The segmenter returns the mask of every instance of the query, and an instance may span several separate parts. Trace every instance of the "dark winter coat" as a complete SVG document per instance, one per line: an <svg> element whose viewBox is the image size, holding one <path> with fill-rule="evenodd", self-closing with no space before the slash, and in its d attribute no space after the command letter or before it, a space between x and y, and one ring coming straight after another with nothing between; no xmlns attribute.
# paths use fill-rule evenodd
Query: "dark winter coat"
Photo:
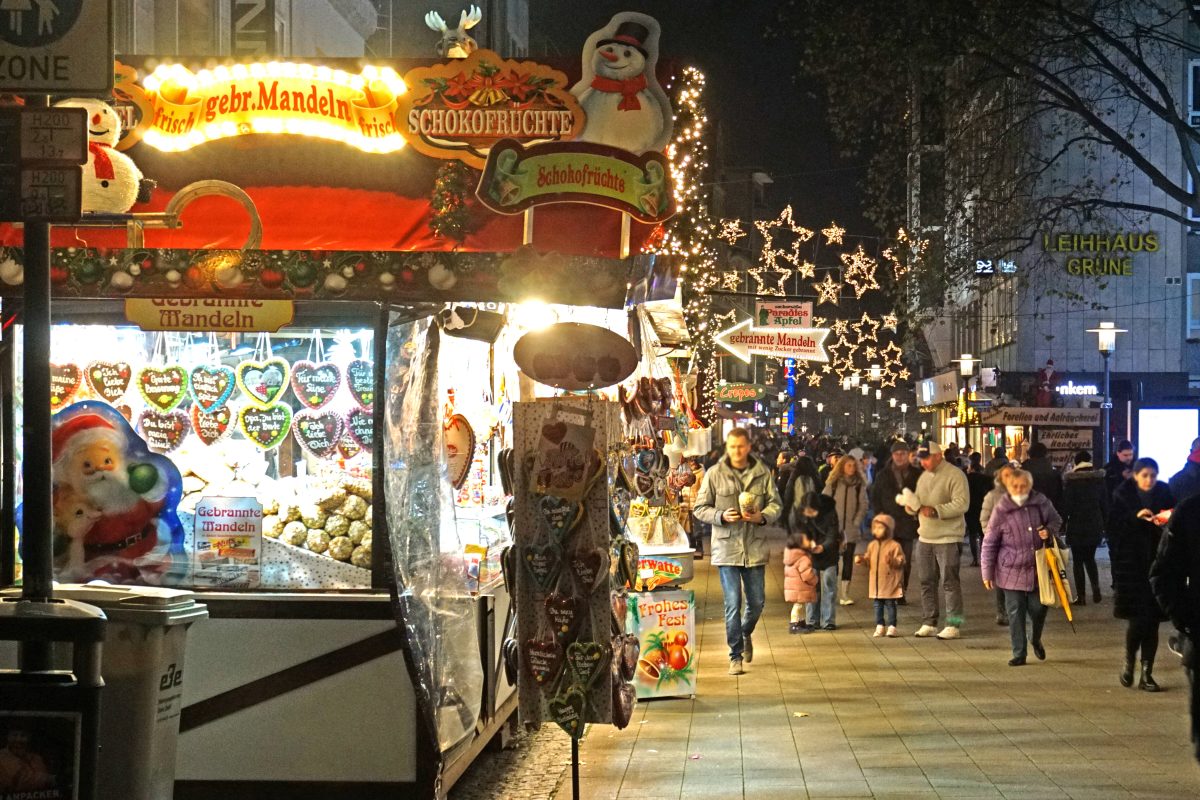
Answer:
<svg viewBox="0 0 1200 800"><path fill-rule="evenodd" d="M857 544L861 535L861 526L868 509L868 497L866 483L859 474L852 479L847 479L839 474L838 480L827 483L822 494L834 499L843 541L853 549Z"/></svg>
<svg viewBox="0 0 1200 800"><path fill-rule="evenodd" d="M1162 529L1153 523L1137 518L1137 513L1144 507L1155 513L1174 507L1174 499L1166 483L1159 482L1153 487L1147 499L1142 499L1133 479L1127 479L1115 491L1109 518L1108 531L1113 580L1115 587L1114 616L1124 619L1166 619L1152 593L1149 578L1149 571L1159 547Z"/></svg>
<svg viewBox="0 0 1200 800"><path fill-rule="evenodd" d="M1131 464L1127 465L1120 461L1116 454L1114 453L1104 467L1106 486L1106 491L1110 500L1119 486L1127 479L1123 472L1131 470Z"/></svg>
<svg viewBox="0 0 1200 800"><path fill-rule="evenodd" d="M1061 505L1063 487L1062 477L1058 470L1052 465L1048 458L1028 458L1021 467L1033 475L1033 490L1045 495L1054 505L1057 510Z"/></svg>
<svg viewBox="0 0 1200 800"><path fill-rule="evenodd" d="M810 491L820 492L823 484L813 479L812 475L802 474L798 468L790 473L787 483L779 489L782 496L784 527L790 534L792 530L791 525L793 508L800 498Z"/></svg>
<svg viewBox="0 0 1200 800"><path fill-rule="evenodd" d="M985 497L994 487L994 478L982 472L967 472L970 501L967 512L968 519L979 520Z"/></svg>
<svg viewBox="0 0 1200 800"><path fill-rule="evenodd" d="M1200 495L1200 464L1189 460L1182 469L1170 479L1169 486L1178 503L1195 495Z"/></svg>
<svg viewBox="0 0 1200 800"><path fill-rule="evenodd" d="M801 508L792 509L792 531L805 533L815 545L821 545L824 550L820 553L812 553L813 567L819 572L836 565L839 559L840 539L839 524L834 499L824 495L818 495L818 516L811 518L805 516Z"/></svg>
<svg viewBox="0 0 1200 800"><path fill-rule="evenodd" d="M999 501L991 515L981 549L982 580L993 582L999 588L1014 591L1032 591L1037 589L1036 550L1049 544L1050 540L1043 541L1037 532L1040 527L1046 527L1052 537L1057 535L1060 525L1060 518L1049 499L1034 489L1023 506L1018 506L1009 495Z"/></svg>
<svg viewBox="0 0 1200 800"><path fill-rule="evenodd" d="M990 477L993 477L996 471L1010 462L1006 457L994 457L984 466L984 473Z"/></svg>
<svg viewBox="0 0 1200 800"><path fill-rule="evenodd" d="M897 480L896 470L890 461L885 465L880 465L876 470L875 480L871 488L871 506L875 514L883 513L891 516L895 521L894 539L901 540L916 540L918 524L916 518L910 515L895 501L895 497L905 488L915 491L917 482L923 470L911 464L903 471L901 480Z"/></svg>
<svg viewBox="0 0 1200 800"><path fill-rule="evenodd" d="M1105 471L1088 467L1069 472L1063 479L1064 490L1061 510L1067 541L1073 547L1095 547L1099 545L1102 537L1110 503L1105 481Z"/></svg>

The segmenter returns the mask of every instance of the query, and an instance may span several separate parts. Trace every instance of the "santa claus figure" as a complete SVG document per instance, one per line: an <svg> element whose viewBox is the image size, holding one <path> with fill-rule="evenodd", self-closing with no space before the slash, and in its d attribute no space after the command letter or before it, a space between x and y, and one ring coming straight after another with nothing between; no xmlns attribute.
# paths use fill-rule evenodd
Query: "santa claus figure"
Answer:
<svg viewBox="0 0 1200 800"><path fill-rule="evenodd" d="M82 560L89 565L102 559L132 562L150 553L158 543L159 516L164 507L170 482L160 468L151 463L129 463L127 436L99 413L79 413L59 422L52 435L53 473L57 496L77 498L69 507L76 518L82 510L88 522L82 543ZM71 520L56 520L56 527L69 536Z"/></svg>
<svg viewBox="0 0 1200 800"><path fill-rule="evenodd" d="M1055 403L1055 396L1059 382L1059 374L1055 369L1053 359L1048 359L1045 366L1038 371L1036 377L1036 389L1035 406L1040 407L1053 407Z"/></svg>

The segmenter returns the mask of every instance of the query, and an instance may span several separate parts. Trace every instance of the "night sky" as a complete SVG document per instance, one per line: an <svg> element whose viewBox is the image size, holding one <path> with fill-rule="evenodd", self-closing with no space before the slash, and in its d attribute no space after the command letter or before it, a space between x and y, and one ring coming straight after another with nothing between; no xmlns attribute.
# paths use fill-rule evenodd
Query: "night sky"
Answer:
<svg viewBox="0 0 1200 800"><path fill-rule="evenodd" d="M859 199L861 172L853 162L837 157L824 117L823 104L815 86L795 83L792 48L765 39L764 32L774 19L778 6L768 2L718 2L711 0L636 2L605 0L530 0L531 56L577 56L586 37L620 11L640 11L656 17L663 27L660 60L700 66L707 75L709 120L714 126L711 146L720 141L726 165L758 167L770 173L776 181L767 199L775 206L794 205L798 223L817 228L835 219L852 233L874 235L874 229L862 219Z"/></svg>

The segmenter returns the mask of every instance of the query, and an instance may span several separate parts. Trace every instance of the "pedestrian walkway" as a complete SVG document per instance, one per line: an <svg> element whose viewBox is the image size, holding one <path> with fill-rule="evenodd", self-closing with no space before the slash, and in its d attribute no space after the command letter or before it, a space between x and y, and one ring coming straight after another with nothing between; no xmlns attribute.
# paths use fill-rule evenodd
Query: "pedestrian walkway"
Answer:
<svg viewBox="0 0 1200 800"><path fill-rule="evenodd" d="M1166 691L1157 695L1121 687L1116 679L1122 658L1123 622L1113 619L1111 598L1079 610L1074 635L1059 609L1051 609L1045 637L1047 661L1011 669L1008 630L995 624L995 603L982 587L978 568L962 568L967 617L961 641L912 638L920 622L919 604L900 608L901 639L873 639L873 612L866 596L866 570L856 569L852 590L856 605L838 608L839 631L789 636L782 586L781 533L767 578L767 609L754 637L755 655L744 676L728 677L720 585L716 569L699 561L692 587L697 592L699 677L697 698L641 702L628 729L594 726L581 745L583 798L793 799L804 798L1085 798L1200 798L1200 769L1192 759L1188 741L1186 677L1165 644L1165 625L1156 678ZM569 780L560 786L556 798L570 798ZM909 599L919 597L914 576Z"/></svg>

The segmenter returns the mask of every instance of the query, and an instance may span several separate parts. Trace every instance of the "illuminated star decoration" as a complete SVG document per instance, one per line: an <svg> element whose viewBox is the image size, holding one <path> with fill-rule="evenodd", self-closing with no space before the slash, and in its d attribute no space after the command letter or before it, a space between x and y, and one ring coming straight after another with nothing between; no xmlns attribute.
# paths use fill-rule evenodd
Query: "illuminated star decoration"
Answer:
<svg viewBox="0 0 1200 800"><path fill-rule="evenodd" d="M826 318L814 316L812 320L813 327L821 328L824 327L827 320Z"/></svg>
<svg viewBox="0 0 1200 800"><path fill-rule="evenodd" d="M787 293L785 284L792 274L792 270L786 268L770 267L756 267L748 270L749 274L754 277L757 285L756 294L762 295L785 296ZM775 281L775 285L768 287L767 280Z"/></svg>
<svg viewBox="0 0 1200 800"><path fill-rule="evenodd" d="M830 303L834 305L838 305L841 286L839 282L833 280L828 272L823 281L811 285L818 294L817 304Z"/></svg>
<svg viewBox="0 0 1200 800"><path fill-rule="evenodd" d="M880 322L871 318L864 312L859 322L850 325L849 327L854 330L857 335L859 344L865 341L869 341L878 342L877 334L880 326Z"/></svg>
<svg viewBox="0 0 1200 800"><path fill-rule="evenodd" d="M864 353L866 359L869 360L875 359L877 356L877 351L875 347L867 346Z"/></svg>
<svg viewBox="0 0 1200 800"><path fill-rule="evenodd" d="M736 244L737 240L747 235L746 231L742 229L742 222L738 219L726 219L720 221L720 228L716 235L718 239L724 240L731 244Z"/></svg>
<svg viewBox="0 0 1200 800"><path fill-rule="evenodd" d="M830 363L826 363L822 365L822 373L829 374L833 372L833 365Z"/></svg>
<svg viewBox="0 0 1200 800"><path fill-rule="evenodd" d="M834 321L831 327L832 332L843 338L847 332L848 326L849 324L847 320L839 319Z"/></svg>
<svg viewBox="0 0 1200 800"><path fill-rule="evenodd" d="M724 313L718 315L714 315L713 320L715 326L715 330L720 331L737 323L737 313L734 308Z"/></svg>
<svg viewBox="0 0 1200 800"><path fill-rule="evenodd" d="M814 372L807 376L808 385L810 388L815 387L819 387L821 384L822 376L819 374ZM828 364L823 366L829 366Z"/></svg>
<svg viewBox="0 0 1200 800"><path fill-rule="evenodd" d="M867 255L860 244L854 253L841 255L840 258L846 268L843 277L843 281L854 289L856 299L861 299L868 290L881 288L875 277L876 261Z"/></svg>
<svg viewBox="0 0 1200 800"><path fill-rule="evenodd" d="M889 313L882 316L882 327L888 330L897 331L898 323L898 319L895 314Z"/></svg>
<svg viewBox="0 0 1200 800"><path fill-rule="evenodd" d="M733 291L737 290L740 286L741 280L741 274L737 271L726 271L722 273L722 285L723 289Z"/></svg>
<svg viewBox="0 0 1200 800"><path fill-rule="evenodd" d="M763 244L761 254L761 263L768 268L777 268L779 257L793 266L798 266L801 262L799 250L802 245L814 236L813 231L793 223L793 210L789 204L781 213L778 219L772 221L760 220L753 223L763 238ZM790 251L775 248L773 230L777 228L784 229L794 235Z"/></svg>
<svg viewBox="0 0 1200 800"><path fill-rule="evenodd" d="M816 268L815 264L807 261L803 261L796 267L797 274L802 278L815 278L815 272Z"/></svg>
<svg viewBox="0 0 1200 800"><path fill-rule="evenodd" d="M846 231L835 222L831 222L830 226L821 231L826 238L826 245L839 244L843 244L843 236Z"/></svg>

